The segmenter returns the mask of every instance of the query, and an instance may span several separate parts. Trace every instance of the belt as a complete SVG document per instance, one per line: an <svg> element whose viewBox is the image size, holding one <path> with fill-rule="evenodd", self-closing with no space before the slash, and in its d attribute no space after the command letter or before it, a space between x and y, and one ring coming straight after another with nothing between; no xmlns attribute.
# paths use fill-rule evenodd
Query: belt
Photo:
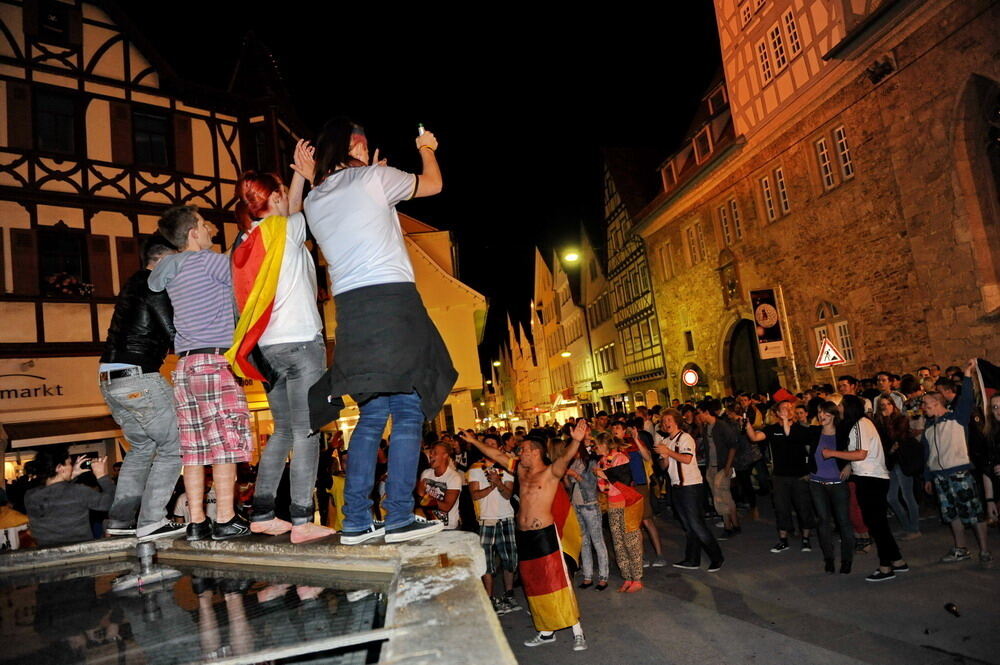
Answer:
<svg viewBox="0 0 1000 665"><path fill-rule="evenodd" d="M182 358L190 355L205 354L223 355L228 348L224 347L206 347L204 348L199 348L187 350L179 353L177 355Z"/></svg>
<svg viewBox="0 0 1000 665"><path fill-rule="evenodd" d="M143 374L142 368L138 367L132 367L134 368L129 368L107 371L103 371L99 372L99 380L103 382L110 381L114 379L132 376L138 376Z"/></svg>

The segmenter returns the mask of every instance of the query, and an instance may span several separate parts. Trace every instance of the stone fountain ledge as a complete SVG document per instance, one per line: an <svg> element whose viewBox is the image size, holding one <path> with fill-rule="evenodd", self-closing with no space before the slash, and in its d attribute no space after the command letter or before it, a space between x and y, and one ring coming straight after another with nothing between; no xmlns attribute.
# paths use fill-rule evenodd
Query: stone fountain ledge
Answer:
<svg viewBox="0 0 1000 665"><path fill-rule="evenodd" d="M324 573L365 586L379 579L388 596L385 626L390 634L382 649L380 661L413 665L448 665L469 662L473 648L475 661L500 665L514 665L516 661L479 578L485 571L485 558L477 536L466 532L443 532L423 539L399 544L340 545L336 536L311 543L293 546L286 536L271 537L258 535L226 541L158 541L159 561L166 565L278 568ZM18 551L0 555L0 575L26 573L66 566L83 566L105 561L123 560L134 553L135 538L114 538L63 547Z"/></svg>

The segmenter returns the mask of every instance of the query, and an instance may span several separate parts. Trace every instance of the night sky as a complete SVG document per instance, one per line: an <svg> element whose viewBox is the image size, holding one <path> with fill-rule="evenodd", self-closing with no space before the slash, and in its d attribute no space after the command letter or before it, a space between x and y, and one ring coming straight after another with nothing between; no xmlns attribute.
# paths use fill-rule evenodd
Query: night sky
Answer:
<svg viewBox="0 0 1000 665"><path fill-rule="evenodd" d="M399 209L436 227L453 231L458 242L461 279L488 297L491 308L482 354L493 357L505 331L505 314L526 321L531 294L533 247L546 251L578 245L580 223L599 232L602 225L601 146L653 148L666 157L682 137L698 102L719 64L719 49L711 1L675 2L659 13L616 12L609 2L600 14L526 12L507 5L467 7L464 13L443 13L413 5L403 13L386 5L375 15L361 15L344 3L315 15L316 2L276 3L174 0L170 3L122 3L128 14L183 78L225 89L239 54L243 36L250 30L272 50L302 121L316 130L331 115L346 114L366 126L370 147L380 147L392 166L414 171L420 164L412 143L418 121L437 134L445 190L440 196L401 204Z"/></svg>

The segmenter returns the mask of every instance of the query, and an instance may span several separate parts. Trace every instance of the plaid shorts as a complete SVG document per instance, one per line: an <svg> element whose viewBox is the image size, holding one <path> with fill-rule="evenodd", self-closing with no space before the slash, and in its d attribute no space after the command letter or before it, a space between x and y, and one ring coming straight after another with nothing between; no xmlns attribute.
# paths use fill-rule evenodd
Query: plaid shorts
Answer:
<svg viewBox="0 0 1000 665"><path fill-rule="evenodd" d="M942 520L947 523L959 519L963 524L972 525L984 520L984 512L974 475L969 471L959 471L947 476L943 475L937 475L932 478L938 498Z"/></svg>
<svg viewBox="0 0 1000 665"><path fill-rule="evenodd" d="M481 543L484 549L486 560L486 573L492 575L496 573L495 557L493 553L498 553L503 569L513 573L517 568L518 562L514 523L514 518L496 520L493 524L489 524L492 520L480 520L480 531Z"/></svg>
<svg viewBox="0 0 1000 665"><path fill-rule="evenodd" d="M212 354L193 354L180 359L173 374L174 394L180 438L180 447L183 465L198 466L246 462L250 460L251 440L248 406L243 388L237 382L223 356Z"/></svg>

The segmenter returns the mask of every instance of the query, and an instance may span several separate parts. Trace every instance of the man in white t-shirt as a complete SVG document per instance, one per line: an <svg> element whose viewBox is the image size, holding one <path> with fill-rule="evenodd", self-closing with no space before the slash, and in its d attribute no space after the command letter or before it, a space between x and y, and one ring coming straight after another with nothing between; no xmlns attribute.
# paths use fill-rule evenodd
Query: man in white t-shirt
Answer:
<svg viewBox="0 0 1000 665"><path fill-rule="evenodd" d="M449 447L445 443L437 442L430 451L430 467L423 472L417 486L417 492L422 497L421 506L431 511L435 519L441 522L446 530L457 530L460 523L458 501L462 486L462 477L453 466Z"/></svg>
<svg viewBox="0 0 1000 665"><path fill-rule="evenodd" d="M514 477L508 471L488 459L470 468L467 475L470 492L477 505L480 536L486 559L486 573L482 578L487 595L492 598L495 611L500 615L521 609L514 599L513 590L514 574L518 563L515 535L515 513L510 500L514 489ZM504 595L493 599L493 579L496 572L495 560L498 555L503 569ZM501 447L499 436L488 434L482 439L497 448Z"/></svg>

